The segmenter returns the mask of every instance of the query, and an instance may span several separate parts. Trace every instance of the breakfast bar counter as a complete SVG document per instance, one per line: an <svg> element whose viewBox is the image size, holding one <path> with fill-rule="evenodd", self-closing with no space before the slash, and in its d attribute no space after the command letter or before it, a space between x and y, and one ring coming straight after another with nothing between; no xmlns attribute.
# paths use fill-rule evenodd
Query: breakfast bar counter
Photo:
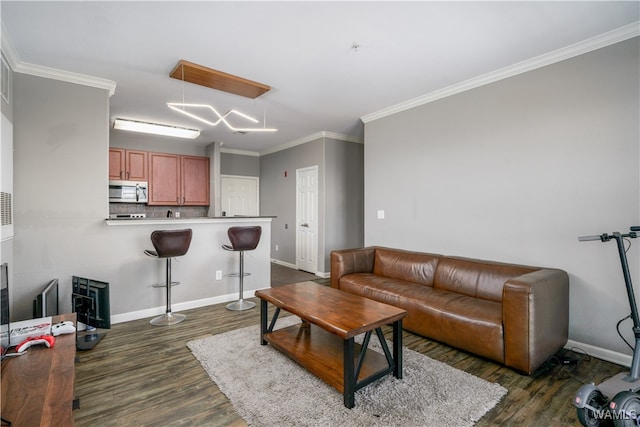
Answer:
<svg viewBox="0 0 640 427"><path fill-rule="evenodd" d="M100 272L80 273L110 284L111 307L118 307L118 312L111 311L111 323L116 323L155 316L165 312L165 289L152 286L165 281L166 261L145 255L145 249L154 249L149 236L155 230L192 229L192 239L187 254L176 259L172 266L172 278L181 285L172 287L172 308L174 312L214 304L230 302L238 299L239 281L237 275L239 268L239 257L237 253L224 250L221 245L229 244L228 229L234 226L259 226L263 229L257 249L245 253L245 270L251 275L244 277L244 298L252 298L256 290L270 287L271 259L271 224L273 217L258 217L235 216L231 217L185 217L106 219L107 238L102 252L105 253Z"/></svg>
<svg viewBox="0 0 640 427"><path fill-rule="evenodd" d="M111 226L116 225L116 226L145 225L171 225L182 224L180 225L197 224L224 223L232 224L245 223L249 221L254 222L268 221L270 223L274 216L221 216L219 217L179 217L141 218L112 218L106 219L106 224Z"/></svg>

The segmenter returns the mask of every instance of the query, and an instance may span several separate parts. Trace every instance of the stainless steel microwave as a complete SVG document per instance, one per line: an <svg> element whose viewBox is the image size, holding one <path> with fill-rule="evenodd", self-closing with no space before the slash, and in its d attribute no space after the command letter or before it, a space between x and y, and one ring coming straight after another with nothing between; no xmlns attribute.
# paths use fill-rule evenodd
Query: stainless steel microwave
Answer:
<svg viewBox="0 0 640 427"><path fill-rule="evenodd" d="M109 203L148 203L148 182L132 181L110 180L109 183Z"/></svg>

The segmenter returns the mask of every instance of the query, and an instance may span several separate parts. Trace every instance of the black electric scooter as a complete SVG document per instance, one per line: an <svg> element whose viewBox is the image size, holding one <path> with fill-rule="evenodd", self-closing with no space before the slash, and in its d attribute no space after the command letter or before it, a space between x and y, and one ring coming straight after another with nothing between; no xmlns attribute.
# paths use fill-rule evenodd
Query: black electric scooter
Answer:
<svg viewBox="0 0 640 427"><path fill-rule="evenodd" d="M579 241L595 241L608 242L612 239L616 241L625 282L631 312L630 316L633 322L633 330L635 338L631 367L629 373L623 372L618 374L597 385L593 383L582 385L576 394L573 403L577 409L577 416L582 425L593 427L612 423L617 427L623 427L640 426L640 321L628 265L624 242L626 238L632 239L638 237L636 231L640 231L640 226L632 226L629 233L623 234L616 232L609 234L605 233L598 236L585 236L579 237Z"/></svg>

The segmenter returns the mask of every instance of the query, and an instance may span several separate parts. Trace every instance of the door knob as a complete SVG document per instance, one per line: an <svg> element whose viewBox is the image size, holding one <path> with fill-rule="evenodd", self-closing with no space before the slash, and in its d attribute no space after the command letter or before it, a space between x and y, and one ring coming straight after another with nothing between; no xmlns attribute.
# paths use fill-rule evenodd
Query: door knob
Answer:
<svg viewBox="0 0 640 427"><path fill-rule="evenodd" d="M309 227L309 224L308 223L305 223L301 224L301 227Z"/></svg>

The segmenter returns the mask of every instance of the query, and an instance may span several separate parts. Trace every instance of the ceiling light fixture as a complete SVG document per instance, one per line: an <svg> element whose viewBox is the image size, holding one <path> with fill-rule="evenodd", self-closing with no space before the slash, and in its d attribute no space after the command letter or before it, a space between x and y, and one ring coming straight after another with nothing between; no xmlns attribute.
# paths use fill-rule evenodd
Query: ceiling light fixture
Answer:
<svg viewBox="0 0 640 427"><path fill-rule="evenodd" d="M213 107L207 104L200 104L178 103L167 103L167 106L171 109L211 126L216 126L222 121L228 128L234 132L273 132L279 130L275 128L268 128L264 127L260 128L240 128L232 126L226 118L231 115L237 115L254 123L259 123L258 120L234 109L233 109L222 115ZM205 119L185 109L186 108L202 108L210 110L217 118L217 120L213 121Z"/></svg>
<svg viewBox="0 0 640 427"><path fill-rule="evenodd" d="M193 139L200 135L200 131L195 129L191 129L167 125L123 119L116 118L114 122L114 129L125 130L160 135L184 138Z"/></svg>
<svg viewBox="0 0 640 427"><path fill-rule="evenodd" d="M239 128L232 125L227 119L231 115L237 115L253 123L259 123L258 120L235 109L228 110L223 116L213 106L206 104L199 104L185 103L184 90L184 83L188 82L242 96L255 98L270 90L269 86L215 70L196 64L181 60L171 72L169 77L182 80L182 102L170 102L166 105L171 109L210 126L216 126L222 122L235 134L245 134L249 132L274 132L279 129L266 127L266 113L263 119L263 128ZM213 121L206 119L186 109L209 109L214 115Z"/></svg>

